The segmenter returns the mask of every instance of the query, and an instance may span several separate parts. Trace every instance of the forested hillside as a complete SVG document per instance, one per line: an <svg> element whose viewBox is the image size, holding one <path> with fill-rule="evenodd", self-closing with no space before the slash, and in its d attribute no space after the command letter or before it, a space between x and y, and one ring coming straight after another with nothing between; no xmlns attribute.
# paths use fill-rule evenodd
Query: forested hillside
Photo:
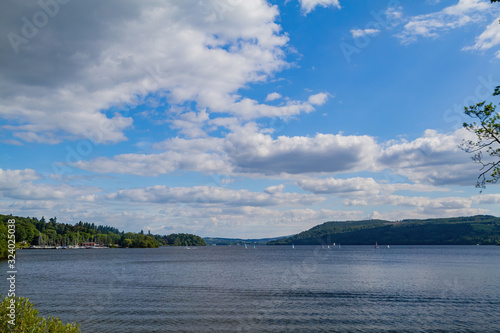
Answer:
<svg viewBox="0 0 500 333"><path fill-rule="evenodd" d="M15 234L16 242L20 246L40 245L63 246L69 246L89 242L112 247L125 247L148 248L166 245L191 246L203 246L206 244L201 237L195 235L187 234L156 235L146 234L142 231L138 233L124 232L113 227L94 224L80 221L74 225L65 223L58 223L56 217L47 220L43 217L39 219L35 217L31 218L0 214L0 258L5 258L7 246L7 222L10 218L15 220Z"/></svg>
<svg viewBox="0 0 500 333"><path fill-rule="evenodd" d="M382 220L349 221L339 222L327 222L291 237L269 242L268 244L275 245L293 244L298 245L329 244L336 243L358 245L373 245L376 241L380 244L403 245L460 245L473 244L492 245L500 243L500 218L486 215L468 217L419 220L405 220L394 222Z"/></svg>

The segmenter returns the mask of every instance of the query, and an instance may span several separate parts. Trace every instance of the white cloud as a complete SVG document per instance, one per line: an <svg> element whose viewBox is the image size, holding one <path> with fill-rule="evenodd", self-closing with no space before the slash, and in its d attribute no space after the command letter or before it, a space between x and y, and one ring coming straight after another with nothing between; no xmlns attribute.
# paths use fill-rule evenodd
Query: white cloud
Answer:
<svg viewBox="0 0 500 333"><path fill-rule="evenodd" d="M166 149L166 152L158 154L128 154L118 155L112 158L102 157L89 161L81 161L74 163L75 167L101 173L118 173L144 175L152 176L162 174L171 173L177 170L197 171L207 173L226 174L267 175L346 172L359 170L370 169L381 150L373 138L368 136L345 136L341 134L318 134L314 137L307 137L299 136L293 137L281 136L275 139L268 134L259 133L254 124L248 124L243 127L235 127L233 132L229 134L224 138L213 138L186 140L177 138L163 142L154 147Z"/></svg>
<svg viewBox="0 0 500 333"><path fill-rule="evenodd" d="M6 37L0 41L1 63L9 63L0 80L2 95L0 102L0 116L12 124L3 128L13 131L15 136L27 142L58 143L65 139L99 137L100 142L116 142L126 140L124 131L133 125L131 114L105 114L105 110L112 107L123 109L141 103L146 95L153 94L147 99L166 97L171 104L195 101L200 109L206 108L221 112L236 102L235 92L249 83L263 81L286 65L283 48L289 39L280 32L280 26L274 22L279 10L265 1L228 2L226 6L221 6L220 0L209 0L201 3L195 0L158 2L153 0L136 1L88 1L83 3L71 2L61 8L58 14L25 45L20 45L17 55ZM0 18L5 24L4 29L21 35L20 22L9 17L21 17L38 8L1 2ZM177 123L189 134L200 135L188 129Z"/></svg>
<svg viewBox="0 0 500 333"><path fill-rule="evenodd" d="M357 178L345 180L332 178L311 183L304 181L302 186L313 186L308 189L315 193L342 191L337 189L346 186L353 186L358 183L371 188L374 183L377 191L395 191L402 190L428 192L444 185L461 185L468 186L476 184L479 166L471 161L470 156L458 147L464 139L473 139L470 133L461 128L452 133L443 134L433 130L427 130L423 136L412 141L391 141L381 144L377 143L373 137L337 134L317 134L313 137L297 136L293 137L281 136L274 138L269 134L259 131L256 123L249 123L241 128L237 123L228 126L234 130L223 138L202 138L189 140L177 138L167 140L153 146L166 152L155 154L124 154L111 157L101 157L88 161L80 161L72 164L79 168L101 173L117 173L150 176L172 173L179 170L236 176L263 176L286 178L309 174L329 174L365 171L383 172L391 178L395 175L407 177L413 185L394 184L390 185L378 184L372 179Z"/></svg>
<svg viewBox="0 0 500 333"><path fill-rule="evenodd" d="M248 206L262 207L269 206L287 206L308 205L321 202L324 199L315 195L292 193L282 193L279 188L269 189L263 192L251 192L247 190L233 190L221 187L198 186L190 187L170 187L157 185L152 187L121 190L116 193L107 195L106 198L110 200L123 200L138 203L171 204L191 204L196 206L203 205L210 205L214 204L226 206L235 206L239 207Z"/></svg>
<svg viewBox="0 0 500 333"><path fill-rule="evenodd" d="M282 192L285 186L283 185L285 184L279 184L281 185L271 186L269 187L264 190L264 192L271 194L273 194L277 193Z"/></svg>
<svg viewBox="0 0 500 333"><path fill-rule="evenodd" d="M387 168L398 174L406 176L413 182L422 184L441 185L475 185L478 174L478 166L470 160L470 156L463 151L459 147L464 139L472 139L471 134L463 128L451 133L445 135L433 130L427 130L422 137L409 142L405 141L388 143L377 162L378 168L382 169Z"/></svg>
<svg viewBox="0 0 500 333"><path fill-rule="evenodd" d="M377 29L351 29L351 33L353 38L357 38L369 35L374 35L379 33L381 31Z"/></svg>
<svg viewBox="0 0 500 333"><path fill-rule="evenodd" d="M319 93L309 97L308 102L313 105L321 106L321 105L325 104L328 99L329 95L326 93Z"/></svg>
<svg viewBox="0 0 500 333"><path fill-rule="evenodd" d="M268 94L265 100L266 101L273 101L279 99L283 98L282 97L282 95L276 92L275 92Z"/></svg>
<svg viewBox="0 0 500 333"><path fill-rule="evenodd" d="M328 98L327 93L319 93L310 96L307 102L292 100L288 100L282 105L277 106L262 104L255 100L247 98L244 98L234 103L227 105L226 109L219 110L220 112L229 113L244 120L251 120L264 117L285 117L298 115L302 113L309 113L314 111L314 106L320 106L326 102Z"/></svg>
<svg viewBox="0 0 500 333"><path fill-rule="evenodd" d="M7 169L7 170L0 169L0 190L5 190L16 189L22 184L26 182L36 180L40 178L40 175L36 171L31 169L17 170L11 170Z"/></svg>
<svg viewBox="0 0 500 333"><path fill-rule="evenodd" d="M389 205L396 206L419 207L425 210L432 209L456 209L471 208L472 200L468 198L456 197L444 197L440 198L400 196L400 195L385 195L363 199L347 199L343 202L347 205Z"/></svg>
<svg viewBox="0 0 500 333"><path fill-rule="evenodd" d="M474 45L464 48L464 50L476 50L483 51L491 48L496 46L500 44L500 22L499 24L500 17L494 20L491 24L487 26L486 30L479 36L476 38L476 42Z"/></svg>
<svg viewBox="0 0 500 333"><path fill-rule="evenodd" d="M206 136L206 132L203 129L209 119L209 116L205 109L198 112L191 111L184 113L179 116L171 121L171 128L178 129L180 133L193 138L198 137L202 137Z"/></svg>
<svg viewBox="0 0 500 333"><path fill-rule="evenodd" d="M227 138L224 148L236 172L267 174L278 174L282 173L293 174L354 171L369 168L373 161L378 148L374 139L368 136L349 136L326 134L318 134L314 137L293 137L281 136L275 139L268 135L257 133L248 136L243 133L231 133Z"/></svg>
<svg viewBox="0 0 500 333"><path fill-rule="evenodd" d="M405 210L401 211L393 210L383 213L376 212L371 218L379 218L393 220L398 220L412 218L427 218L446 217L467 216L490 213L487 209L476 208L472 208L473 199L464 197L443 197L439 198L421 197L414 197L395 195L383 195L370 198L356 198L344 200L344 204L348 206L370 206L375 207L383 205L387 205L393 207L416 207L412 210Z"/></svg>
<svg viewBox="0 0 500 333"><path fill-rule="evenodd" d="M403 9L400 5L396 7L388 7L386 11L385 12L386 17L389 22L392 22L391 25L394 26L400 23L403 17Z"/></svg>
<svg viewBox="0 0 500 333"><path fill-rule="evenodd" d="M95 192L99 190L95 188L85 187L82 186L78 187L63 184L59 184L55 185L51 184L37 183L32 182L43 178L37 172L31 169L17 170L6 170L0 169L0 197L7 199L20 200L24 200L29 202L33 202L39 200L47 202L51 200L61 201Z"/></svg>
<svg viewBox="0 0 500 333"><path fill-rule="evenodd" d="M447 7L438 12L411 17L404 27L403 31L396 35L400 39L403 44L408 44L414 42L420 38L433 38L437 37L443 32L461 27L468 24L480 21L484 19L484 13L491 10L491 6L487 2L480 0L459 0L458 4Z"/></svg>
<svg viewBox="0 0 500 333"><path fill-rule="evenodd" d="M217 154L209 153L202 153L194 154L190 151L182 152L169 151L169 152L157 154L126 154L118 155L113 158L102 157L89 161L80 161L75 163L74 166L83 169L101 173L108 173L131 174L145 176L156 176L162 174L172 173L177 170L196 171L211 173L219 173L224 170L229 171L227 162Z"/></svg>
<svg viewBox="0 0 500 333"><path fill-rule="evenodd" d="M314 10L317 6L325 7L335 7L339 9L341 8L339 0L299 0L301 7L302 11L305 15L309 13Z"/></svg>
<svg viewBox="0 0 500 333"><path fill-rule="evenodd" d="M500 194L483 194L479 195L471 197L474 203L481 204L496 204L500 203Z"/></svg>
<svg viewBox="0 0 500 333"><path fill-rule="evenodd" d="M378 182L372 178L354 177L356 178L340 179L333 178L319 179L312 178L299 181L296 185L305 190L317 194L336 194L341 196L360 197L370 197L385 194L390 194L399 191L428 192L448 191L447 189L439 188L434 186L419 184L401 183L391 184Z"/></svg>

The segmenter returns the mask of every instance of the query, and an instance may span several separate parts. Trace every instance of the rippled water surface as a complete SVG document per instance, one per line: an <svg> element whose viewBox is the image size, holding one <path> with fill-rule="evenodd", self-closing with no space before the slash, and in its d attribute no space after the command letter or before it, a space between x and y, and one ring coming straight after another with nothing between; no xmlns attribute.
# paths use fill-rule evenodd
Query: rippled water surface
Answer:
<svg viewBox="0 0 500 333"><path fill-rule="evenodd" d="M500 246L396 246L375 248L371 246L347 246L323 249L319 246L261 246L246 249L240 246L218 247L139 249L45 250L18 250L17 294L31 299L42 314L58 316L64 321L78 321L83 332L453 332L500 332ZM6 262L0 262L0 294L6 294Z"/></svg>

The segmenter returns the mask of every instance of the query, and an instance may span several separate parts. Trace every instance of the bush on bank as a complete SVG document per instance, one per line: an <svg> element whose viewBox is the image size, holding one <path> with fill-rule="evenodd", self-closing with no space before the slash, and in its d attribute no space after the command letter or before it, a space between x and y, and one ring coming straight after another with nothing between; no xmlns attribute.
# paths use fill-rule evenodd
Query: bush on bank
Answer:
<svg viewBox="0 0 500 333"><path fill-rule="evenodd" d="M80 333L80 325L73 323L63 324L59 318L50 316L46 318L39 316L39 311L33 307L33 304L26 298L15 296L13 298L5 297L0 304L0 332L15 332L24 333L28 332L33 333ZM11 298L15 301L12 303Z"/></svg>

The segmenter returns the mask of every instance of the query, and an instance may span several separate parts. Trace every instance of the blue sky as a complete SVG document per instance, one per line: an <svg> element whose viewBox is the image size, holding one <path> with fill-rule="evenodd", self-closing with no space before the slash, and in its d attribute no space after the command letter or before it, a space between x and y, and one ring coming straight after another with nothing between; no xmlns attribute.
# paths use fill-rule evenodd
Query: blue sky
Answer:
<svg viewBox="0 0 500 333"><path fill-rule="evenodd" d="M223 0L197 1L114 1L43 0L21 2L5 1L0 4L0 73L0 211L9 215L57 217L59 222L76 223L80 220L117 227L127 231L149 230L153 233L189 232L204 236L253 238L294 234L326 221L377 218L392 220L489 214L500 216L500 190L497 184L488 186L482 193L474 187L480 169L458 145L471 136L460 127L465 120L462 107L490 98L495 86L500 84L500 6L479 0L379 1L306 0L272 1Z"/></svg>

